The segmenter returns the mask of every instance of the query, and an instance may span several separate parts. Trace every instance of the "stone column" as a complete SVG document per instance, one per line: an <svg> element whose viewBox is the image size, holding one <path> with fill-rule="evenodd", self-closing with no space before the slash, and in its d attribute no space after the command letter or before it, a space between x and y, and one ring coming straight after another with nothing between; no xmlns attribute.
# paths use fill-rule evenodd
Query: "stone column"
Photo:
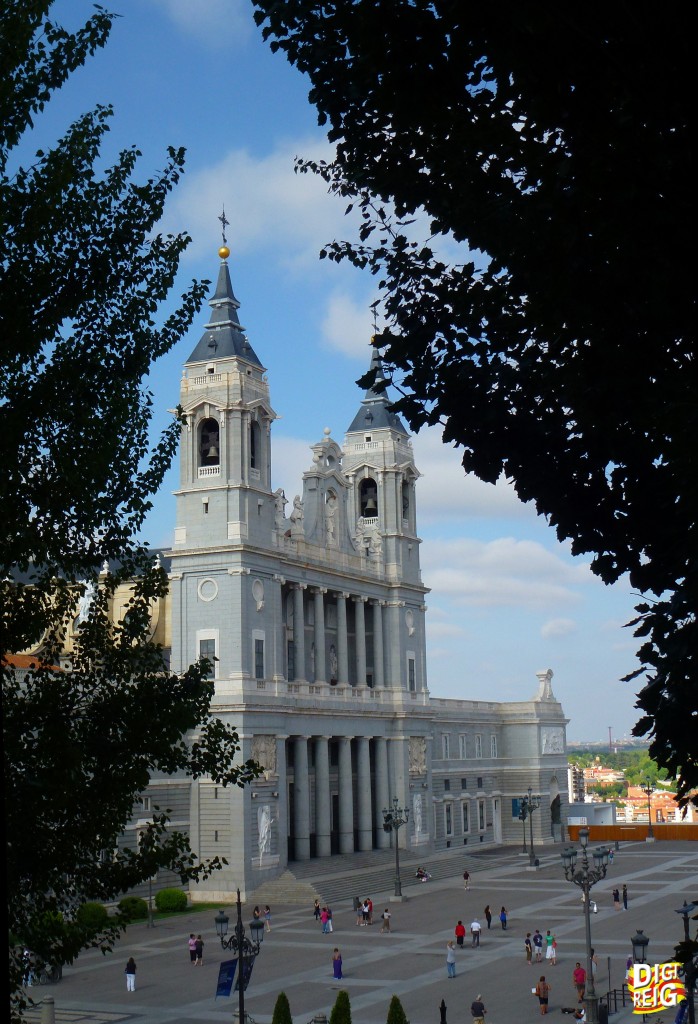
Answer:
<svg viewBox="0 0 698 1024"><path fill-rule="evenodd" d="M376 600L372 602L373 618L374 654L374 688L381 689L385 686L384 673L383 630L382 605L380 601Z"/></svg>
<svg viewBox="0 0 698 1024"><path fill-rule="evenodd" d="M356 682L357 686L366 686L366 649L364 604L366 597L354 597L355 619L356 666L357 677Z"/></svg>
<svg viewBox="0 0 698 1024"><path fill-rule="evenodd" d="M352 766L351 749L351 737L341 737L338 742L339 746L339 843L340 853L354 853L353 798Z"/></svg>
<svg viewBox="0 0 698 1024"><path fill-rule="evenodd" d="M358 808L358 850L367 851L373 849L373 831L371 791L370 758L369 738L360 736L357 741L357 786Z"/></svg>
<svg viewBox="0 0 698 1024"><path fill-rule="evenodd" d="M314 644L315 648L314 661L314 677L316 682L324 682L326 677L326 652L324 606L324 596L327 592L326 588L316 588L314 592Z"/></svg>
<svg viewBox="0 0 698 1024"><path fill-rule="evenodd" d="M331 853L331 815L330 792L329 755L329 736L321 736L315 738L315 805L317 853L317 857L329 857Z"/></svg>
<svg viewBox="0 0 698 1024"><path fill-rule="evenodd" d="M295 800L294 807L295 813L294 818L295 860L308 860L310 856L310 801L307 736L295 737L294 744L294 794Z"/></svg>
<svg viewBox="0 0 698 1024"><path fill-rule="evenodd" d="M294 652L294 680L300 681L305 679L305 639L304 606L303 592L306 586L305 584L296 584L293 591L294 597L294 618L293 622Z"/></svg>
<svg viewBox="0 0 698 1024"><path fill-rule="evenodd" d="M388 742L385 737L376 737L374 741L375 749L375 792L376 796L375 817L377 832L377 845L379 849L386 849L390 847L390 834L383 831L383 817L382 810L390 807L390 791L388 761Z"/></svg>
<svg viewBox="0 0 698 1024"><path fill-rule="evenodd" d="M337 595L337 642L338 664L338 683L346 685L349 681L348 658L347 620L346 609L346 603L349 593L339 592Z"/></svg>
<svg viewBox="0 0 698 1024"><path fill-rule="evenodd" d="M276 744L277 768L277 778L276 782L278 795L278 800L276 816L277 822L279 860L280 865L285 866L288 862L288 794L286 748L287 735L278 735Z"/></svg>

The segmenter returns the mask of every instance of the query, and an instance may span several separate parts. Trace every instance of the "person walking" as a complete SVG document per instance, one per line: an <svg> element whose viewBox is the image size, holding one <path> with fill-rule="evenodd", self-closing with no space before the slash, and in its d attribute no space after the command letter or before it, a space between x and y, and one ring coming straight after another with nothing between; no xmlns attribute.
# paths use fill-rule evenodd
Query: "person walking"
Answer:
<svg viewBox="0 0 698 1024"><path fill-rule="evenodd" d="M528 965L531 966L532 962L533 950L532 945L531 932L527 933L524 941L525 949L526 960Z"/></svg>
<svg viewBox="0 0 698 1024"><path fill-rule="evenodd" d="M126 983L127 991L131 992L135 992L136 964L133 957L129 957L125 969Z"/></svg>
<svg viewBox="0 0 698 1024"><path fill-rule="evenodd" d="M472 939L472 947L475 948L479 947L480 943L481 925L476 917L472 922L470 928Z"/></svg>
<svg viewBox="0 0 698 1024"><path fill-rule="evenodd" d="M549 995L551 987L549 983L547 983L545 976L542 975L539 980L535 989L535 993L539 1000L540 1009L541 1015L546 1015L548 1011L549 999Z"/></svg>
<svg viewBox="0 0 698 1024"><path fill-rule="evenodd" d="M331 908L328 906L326 907L327 915L327 929L328 933L333 933L333 913Z"/></svg>
<svg viewBox="0 0 698 1024"><path fill-rule="evenodd" d="M554 967L556 964L556 940L554 934L552 934L550 930L547 930L545 938L546 950L546 960L550 961Z"/></svg>
<svg viewBox="0 0 698 1024"><path fill-rule="evenodd" d="M466 931L465 927L460 919L456 924L455 931L456 943L459 948L463 948Z"/></svg>
<svg viewBox="0 0 698 1024"><path fill-rule="evenodd" d="M473 1024L484 1024L484 1018L486 1011L484 1004L482 1000L482 995L478 994L476 998L471 1005L471 1013L473 1020Z"/></svg>
<svg viewBox="0 0 698 1024"><path fill-rule="evenodd" d="M386 907L382 915L382 925L380 929L381 933L391 933L391 912Z"/></svg>
<svg viewBox="0 0 698 1024"><path fill-rule="evenodd" d="M507 914L506 907L502 906L499 917L500 919L502 930L507 930Z"/></svg>
<svg viewBox="0 0 698 1024"><path fill-rule="evenodd" d="M573 982L577 995L577 1002L582 1003L584 999L586 980L586 970L581 966L580 962L577 962L573 971Z"/></svg>
<svg viewBox="0 0 698 1024"><path fill-rule="evenodd" d="M188 941L188 946L190 957L190 961L193 966L196 962L196 941L194 933L190 933Z"/></svg>
<svg viewBox="0 0 698 1024"><path fill-rule="evenodd" d="M484 909L484 915L487 922L487 928L490 929L492 919L492 915L489 904Z"/></svg>
<svg viewBox="0 0 698 1024"><path fill-rule="evenodd" d="M627 885L623 883L622 890L622 900L624 909L627 911L628 907L628 898Z"/></svg>
<svg viewBox="0 0 698 1024"><path fill-rule="evenodd" d="M201 935L198 934L195 941L195 948L196 958L195 965L202 966L203 964L203 956L204 942Z"/></svg>
<svg viewBox="0 0 698 1024"><path fill-rule="evenodd" d="M538 928L536 928L532 939L534 950L535 963L538 963L542 961L543 955L543 937Z"/></svg>
<svg viewBox="0 0 698 1024"><path fill-rule="evenodd" d="M463 874L464 885L464 889L467 891L469 887L470 874L466 869Z"/></svg>
<svg viewBox="0 0 698 1024"><path fill-rule="evenodd" d="M612 893L613 904L614 910L619 911L621 906L620 899L620 894L618 889L619 888L615 887Z"/></svg>
<svg viewBox="0 0 698 1024"><path fill-rule="evenodd" d="M332 954L333 974L334 979L341 980L343 976L342 971L342 958L339 949L335 947Z"/></svg>
<svg viewBox="0 0 698 1024"><path fill-rule="evenodd" d="M449 940L447 944L447 953L446 957L447 975L448 979L456 977L455 962L456 964L455 947L453 940Z"/></svg>
<svg viewBox="0 0 698 1024"><path fill-rule="evenodd" d="M271 932L271 911L269 905L265 905L264 917L265 921L265 928L266 932Z"/></svg>
<svg viewBox="0 0 698 1024"><path fill-rule="evenodd" d="M369 902L367 898L365 898L362 905L362 925L367 926L369 922Z"/></svg>
<svg viewBox="0 0 698 1024"><path fill-rule="evenodd" d="M313 914L316 921L321 920L321 908L319 900L315 898L313 908Z"/></svg>

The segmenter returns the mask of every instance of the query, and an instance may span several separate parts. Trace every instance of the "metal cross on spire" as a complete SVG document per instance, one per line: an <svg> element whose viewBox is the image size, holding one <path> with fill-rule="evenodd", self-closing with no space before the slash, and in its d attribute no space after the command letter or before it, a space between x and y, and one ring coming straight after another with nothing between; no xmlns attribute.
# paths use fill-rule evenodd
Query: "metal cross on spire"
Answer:
<svg viewBox="0 0 698 1024"><path fill-rule="evenodd" d="M230 223L227 219L225 215L224 206L222 209L222 214L218 218L222 226L222 234L223 244L227 245L226 233L225 229Z"/></svg>

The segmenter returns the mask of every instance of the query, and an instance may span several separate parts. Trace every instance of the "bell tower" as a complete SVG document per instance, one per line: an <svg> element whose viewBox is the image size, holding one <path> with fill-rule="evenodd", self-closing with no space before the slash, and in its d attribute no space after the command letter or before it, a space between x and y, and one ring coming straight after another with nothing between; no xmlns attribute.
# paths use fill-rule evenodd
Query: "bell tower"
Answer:
<svg viewBox="0 0 698 1024"><path fill-rule="evenodd" d="M219 250L220 263L215 293L209 302L212 312L201 338L185 364L180 386L180 403L185 417L180 446L180 486L176 492L177 508L174 549L187 550L267 539L274 524L274 504L271 493L271 425L276 416L271 406L265 370L250 343L238 318L239 303L233 292L228 264L230 251L225 243Z"/></svg>
<svg viewBox="0 0 698 1024"><path fill-rule="evenodd" d="M398 414L393 411L384 388L385 377L380 354L374 348L370 367L374 381L366 392L360 408L347 431L343 448L343 470L350 483L350 527L358 545L365 546L368 551L377 545L382 546L386 576L391 580L420 585L419 542L416 531L415 484L420 475L415 465L410 436Z"/></svg>

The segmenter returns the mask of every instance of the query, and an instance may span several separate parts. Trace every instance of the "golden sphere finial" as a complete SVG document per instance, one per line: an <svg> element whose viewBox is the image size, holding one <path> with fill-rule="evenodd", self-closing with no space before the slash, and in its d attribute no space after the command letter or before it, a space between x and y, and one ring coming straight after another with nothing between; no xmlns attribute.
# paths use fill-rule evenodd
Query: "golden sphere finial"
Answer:
<svg viewBox="0 0 698 1024"><path fill-rule="evenodd" d="M219 257L224 260L228 258L230 254L230 251L226 244L219 248L218 253Z"/></svg>

